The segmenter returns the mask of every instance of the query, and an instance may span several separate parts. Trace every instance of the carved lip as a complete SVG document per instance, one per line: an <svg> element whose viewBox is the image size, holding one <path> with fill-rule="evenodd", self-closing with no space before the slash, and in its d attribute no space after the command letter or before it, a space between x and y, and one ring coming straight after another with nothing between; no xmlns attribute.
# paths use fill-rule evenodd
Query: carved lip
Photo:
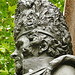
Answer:
<svg viewBox="0 0 75 75"><path fill-rule="evenodd" d="M20 60L15 60L15 63L18 61Z"/></svg>
<svg viewBox="0 0 75 75"><path fill-rule="evenodd" d="M17 59L16 58L15 63L19 61L19 59Z"/></svg>

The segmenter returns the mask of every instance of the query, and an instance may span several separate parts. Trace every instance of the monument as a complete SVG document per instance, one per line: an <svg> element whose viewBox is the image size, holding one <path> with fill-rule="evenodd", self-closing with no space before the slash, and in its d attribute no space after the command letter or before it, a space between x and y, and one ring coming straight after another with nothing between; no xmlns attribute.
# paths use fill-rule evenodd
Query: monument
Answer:
<svg viewBox="0 0 75 75"><path fill-rule="evenodd" d="M75 56L73 56L72 46L71 41L71 37L66 23L64 17L58 8L53 4L47 0L19 0L17 4L17 7L15 11L15 23L14 34L15 46L15 50L11 55L11 57L15 59L15 71L16 71L15 75L68 75L75 75ZM66 72L63 71L64 68ZM69 72L66 71L69 70ZM62 73L64 74L59 74Z"/></svg>

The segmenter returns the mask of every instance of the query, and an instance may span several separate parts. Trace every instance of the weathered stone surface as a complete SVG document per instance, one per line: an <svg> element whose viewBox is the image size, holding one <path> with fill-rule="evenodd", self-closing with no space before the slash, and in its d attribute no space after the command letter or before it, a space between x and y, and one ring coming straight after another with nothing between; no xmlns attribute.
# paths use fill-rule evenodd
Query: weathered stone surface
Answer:
<svg viewBox="0 0 75 75"><path fill-rule="evenodd" d="M51 46L50 49L49 48L51 54L49 55L53 56L57 55L56 56L68 53L72 54L72 50L71 41L70 32L69 34L68 28L65 21L63 16L62 15L62 14L58 8L50 2L49 2L46 0L34 0L36 1L31 0L27 0L27 3L26 0L19 0L17 6L15 18L15 22L14 35L15 42L17 39L18 38L25 34L25 36L26 34L28 38L33 38L32 35L32 33L34 37L35 35L39 37L40 38L43 39L44 38L46 37L47 40L50 46ZM44 37L41 38L41 36L43 36ZM47 36L44 36L43 35L46 34L45 35ZM61 50L59 53L60 48ZM40 37L39 34L40 34L41 34Z"/></svg>
<svg viewBox="0 0 75 75"><path fill-rule="evenodd" d="M16 13L15 13L15 28L14 28L15 51L12 54L11 57L15 59L15 71L16 71L16 75L40 75L41 74L41 75L51 75L51 70L53 70L55 67L53 68L53 66L50 65L49 63L51 63L52 64L53 63L52 60L54 60L54 58L58 57L59 60L57 60L59 66L60 65L59 63L60 63L60 60L64 62L64 60L62 60L66 58L66 56L64 56L64 55L66 55L66 54L73 54L72 50L71 37L67 27L68 28L64 18L62 14L60 11L55 5L50 2L48 0L19 0L17 4L17 9L16 9ZM75 58L75 57L71 56L70 57L67 55L67 58L69 58L72 57L73 58L73 60L75 60L74 58ZM61 57L60 57L60 59L59 59L59 56L62 56L63 55L63 59L61 60ZM56 63L54 65L56 65L56 67L57 67ZM61 64L64 64L61 62ZM72 64L74 64L73 62ZM30 74L32 72L32 74ZM75 62L75 61L72 61ZM67 61L67 59L66 60ZM70 60L69 61L70 62Z"/></svg>

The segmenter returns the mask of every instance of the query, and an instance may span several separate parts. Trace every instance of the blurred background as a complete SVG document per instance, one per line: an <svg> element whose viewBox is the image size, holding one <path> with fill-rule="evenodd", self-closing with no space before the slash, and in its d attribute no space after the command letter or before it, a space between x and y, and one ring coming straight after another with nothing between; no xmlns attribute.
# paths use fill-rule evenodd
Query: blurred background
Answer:
<svg viewBox="0 0 75 75"><path fill-rule="evenodd" d="M17 2L19 0L0 0L0 75L14 75L15 71L15 67L14 60L11 58L10 57L11 53L15 50L15 44L13 36L13 29L15 25L14 22L15 8L16 10ZM59 8L60 8L60 10L63 14L64 5L64 1L66 0L48 0L50 1L54 4Z"/></svg>

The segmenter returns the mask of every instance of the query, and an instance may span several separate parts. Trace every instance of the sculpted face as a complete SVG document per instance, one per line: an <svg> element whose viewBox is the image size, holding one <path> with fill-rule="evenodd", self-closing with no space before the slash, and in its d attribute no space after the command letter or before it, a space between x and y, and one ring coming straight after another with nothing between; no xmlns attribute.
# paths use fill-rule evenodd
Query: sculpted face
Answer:
<svg viewBox="0 0 75 75"><path fill-rule="evenodd" d="M29 47L30 43L28 38L24 36L21 37L16 41L15 46L15 50L11 55L11 57L15 59L15 68L16 72L19 72L20 71L21 72L22 67L22 63L23 57L24 59L23 52L24 52L28 50L27 48ZM19 74L20 74L21 73L19 73Z"/></svg>
<svg viewBox="0 0 75 75"><path fill-rule="evenodd" d="M34 56L38 54L37 51L35 53L34 49L35 51L35 46L32 52L32 47L30 45L30 40L25 36L21 36L15 43L15 50L11 55L11 57L15 59L15 68L16 72L20 72L21 72L22 68L22 60L30 57L33 56L34 53ZM33 54L32 55L32 53L33 53ZM19 73L19 74L20 74L21 73Z"/></svg>
<svg viewBox="0 0 75 75"><path fill-rule="evenodd" d="M21 71L22 71L22 65L23 63L22 62L24 59L27 59L32 57L39 57L39 51L44 50L45 49L46 50L46 48L48 48L48 46L45 41L40 40L42 39L37 36L33 38L33 40L32 40L26 37L25 35L22 36L15 42L15 51L11 55L11 57L15 59L15 70L17 74L20 74L21 75ZM41 43L41 42L43 42ZM46 46L47 45L47 47ZM43 44L42 43L43 43ZM20 73L19 73L20 72Z"/></svg>

